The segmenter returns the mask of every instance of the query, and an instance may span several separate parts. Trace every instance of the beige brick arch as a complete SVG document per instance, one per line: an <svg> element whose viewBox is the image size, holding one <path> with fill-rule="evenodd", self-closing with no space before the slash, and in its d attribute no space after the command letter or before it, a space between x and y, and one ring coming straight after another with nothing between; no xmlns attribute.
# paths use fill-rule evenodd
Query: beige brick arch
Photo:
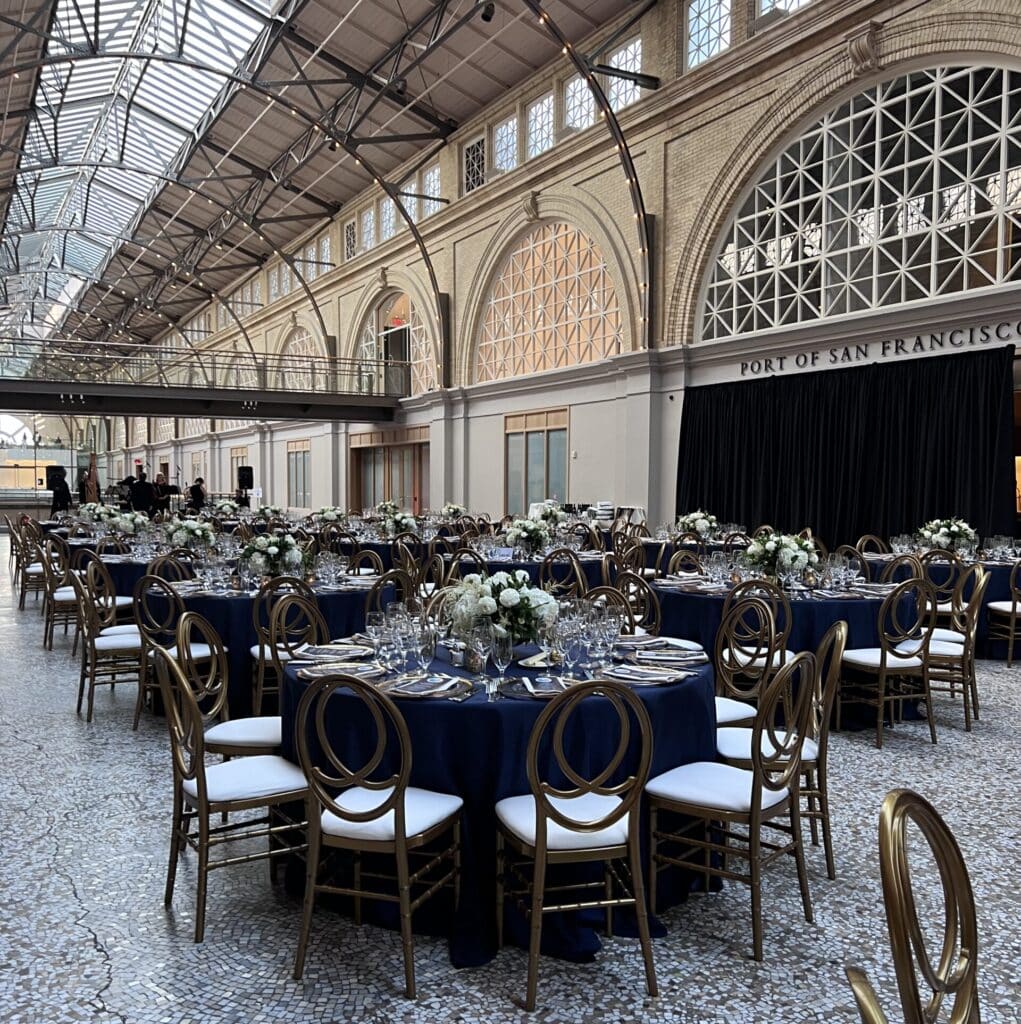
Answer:
<svg viewBox="0 0 1021 1024"><path fill-rule="evenodd" d="M988 3L984 11L947 10L876 27L875 40L880 69L868 74L857 74L847 47L841 46L819 62L808 66L779 94L721 163L721 171L704 190L705 199L677 250L684 254L676 268L665 268L665 279L673 284L666 298L663 345L667 347L689 345L695 340L708 271L723 232L763 170L816 119L854 95L900 75L941 64L987 66L1021 69L1021 23L1013 0Z"/></svg>
<svg viewBox="0 0 1021 1024"><path fill-rule="evenodd" d="M467 301L462 315L456 318L459 329L453 345L458 384L465 385L473 382L473 371L483 318L493 283L499 273L510 250L525 235L543 224L566 223L587 235L602 253L620 310L622 351L629 352L639 347L642 334L640 328L639 269L634 257L634 245L628 246L617 220L607 208L591 196L579 191L568 193L552 189L545 191L528 193L513 213L506 218L493 234L485 247L467 292Z"/></svg>

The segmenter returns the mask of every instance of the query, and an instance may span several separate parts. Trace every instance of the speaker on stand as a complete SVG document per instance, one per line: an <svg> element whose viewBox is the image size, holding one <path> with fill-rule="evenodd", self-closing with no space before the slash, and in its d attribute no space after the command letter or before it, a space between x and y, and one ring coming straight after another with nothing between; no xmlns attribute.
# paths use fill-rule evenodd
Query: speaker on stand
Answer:
<svg viewBox="0 0 1021 1024"><path fill-rule="evenodd" d="M244 507L249 507L248 491L254 487L254 474L252 466L238 466L237 471L237 488L244 493L240 503Z"/></svg>

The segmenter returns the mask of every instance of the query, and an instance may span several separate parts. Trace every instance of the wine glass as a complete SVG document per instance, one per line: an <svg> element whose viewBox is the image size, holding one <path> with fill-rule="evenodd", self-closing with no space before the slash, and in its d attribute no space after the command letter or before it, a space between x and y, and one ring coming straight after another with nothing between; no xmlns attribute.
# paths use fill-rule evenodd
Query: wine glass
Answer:
<svg viewBox="0 0 1021 1024"><path fill-rule="evenodd" d="M472 628L469 642L471 650L480 658L481 666L478 681L488 687L488 680L485 674L485 666L492 648L493 638L493 632L491 624L488 620L478 620Z"/></svg>
<svg viewBox="0 0 1021 1024"><path fill-rule="evenodd" d="M583 657L585 646L585 637L583 629L578 622L568 624L565 629L562 644L565 669L565 679L575 681L574 667Z"/></svg>
<svg viewBox="0 0 1021 1024"><path fill-rule="evenodd" d="M379 642L381 640L386 619L384 613L380 611L369 611L366 616L366 633L372 643L373 646L378 652Z"/></svg>
<svg viewBox="0 0 1021 1024"><path fill-rule="evenodd" d="M423 676L427 674L430 666L435 657L437 638L436 630L430 624L422 623L417 630L416 635L417 641L415 649L415 654Z"/></svg>
<svg viewBox="0 0 1021 1024"><path fill-rule="evenodd" d="M509 629L498 628L493 631L491 655L493 663L498 671L499 675L489 695L489 700L499 699L500 689L506 678L506 671L513 659L513 640Z"/></svg>

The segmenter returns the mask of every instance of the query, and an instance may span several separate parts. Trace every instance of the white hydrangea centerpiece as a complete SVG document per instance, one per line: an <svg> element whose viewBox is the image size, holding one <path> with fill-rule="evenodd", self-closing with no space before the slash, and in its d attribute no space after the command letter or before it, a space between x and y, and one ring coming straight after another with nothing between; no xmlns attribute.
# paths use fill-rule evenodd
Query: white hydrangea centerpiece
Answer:
<svg viewBox="0 0 1021 1024"><path fill-rule="evenodd" d="M918 536L922 544L930 549L939 549L953 552L973 550L978 540L977 532L971 525L961 518L934 519L924 524L918 531Z"/></svg>
<svg viewBox="0 0 1021 1024"><path fill-rule="evenodd" d="M550 542L550 533L546 522L541 519L530 519L515 519L504 535L506 544L512 547L519 547L523 549L529 554L534 555L545 548Z"/></svg>
<svg viewBox="0 0 1021 1024"><path fill-rule="evenodd" d="M142 532L150 527L151 521L145 514L131 511L123 513L107 521L108 525L117 532L127 535L135 535Z"/></svg>
<svg viewBox="0 0 1021 1024"><path fill-rule="evenodd" d="M240 560L247 563L253 572L261 576L293 575L303 565L303 553L295 538L289 534L275 531L255 536L242 550Z"/></svg>
<svg viewBox="0 0 1021 1024"><path fill-rule="evenodd" d="M549 533L554 534L560 525L567 520L567 515L560 507L556 501L546 500L540 509L536 510L535 514L528 518L544 523L547 527Z"/></svg>
<svg viewBox="0 0 1021 1024"><path fill-rule="evenodd" d="M232 499L218 499L213 506L213 513L219 516L233 516L238 514L240 507L238 503Z"/></svg>
<svg viewBox="0 0 1021 1024"><path fill-rule="evenodd" d="M719 534L719 524L716 516L702 510L697 510L678 517L677 524L678 530L682 533L693 533L704 539L709 539Z"/></svg>
<svg viewBox="0 0 1021 1024"><path fill-rule="evenodd" d="M259 518L265 521L272 519L281 517L283 514L283 510L281 506L272 504L260 505L255 514Z"/></svg>
<svg viewBox="0 0 1021 1024"><path fill-rule="evenodd" d="M747 563L760 571L765 575L775 577L786 571L802 571L810 566L818 564L819 559L817 551L810 540L796 536L771 531L759 535L752 540L745 553Z"/></svg>
<svg viewBox="0 0 1021 1024"><path fill-rule="evenodd" d="M390 520L392 531L394 535L407 532L416 533L418 529L418 522L416 518L412 513L404 511L397 511Z"/></svg>
<svg viewBox="0 0 1021 1024"><path fill-rule="evenodd" d="M382 500L375 507L375 513L380 517L384 519L392 519L394 515L401 510L395 501L389 500Z"/></svg>
<svg viewBox="0 0 1021 1024"><path fill-rule="evenodd" d="M465 638L479 619L489 619L497 629L509 632L515 644L537 640L539 625L556 620L559 608L553 596L532 584L528 573L522 569L511 573L499 572L487 577L474 573L466 575L454 590L451 616L454 632Z"/></svg>
<svg viewBox="0 0 1021 1024"><path fill-rule="evenodd" d="M78 512L81 517L93 523L105 522L116 518L120 515L120 511L117 507L99 502L91 502L80 505Z"/></svg>
<svg viewBox="0 0 1021 1024"><path fill-rule="evenodd" d="M184 547L193 551L212 548L215 544L216 535L212 525L208 522L196 519L172 519L163 526L168 540L175 547Z"/></svg>
<svg viewBox="0 0 1021 1024"><path fill-rule="evenodd" d="M441 509L441 516L453 519L459 518L467 514L467 510L465 506L455 502L446 502Z"/></svg>
<svg viewBox="0 0 1021 1024"><path fill-rule="evenodd" d="M346 520L346 514L342 509L328 506L320 508L315 514L315 518L323 523L336 523Z"/></svg>

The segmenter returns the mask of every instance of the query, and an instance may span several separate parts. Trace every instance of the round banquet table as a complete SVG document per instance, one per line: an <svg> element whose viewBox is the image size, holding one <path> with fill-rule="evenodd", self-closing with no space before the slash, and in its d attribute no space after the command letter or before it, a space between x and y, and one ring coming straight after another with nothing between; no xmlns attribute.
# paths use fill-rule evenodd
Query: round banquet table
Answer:
<svg viewBox="0 0 1021 1024"><path fill-rule="evenodd" d="M207 618L228 648L228 668L229 672L228 705L231 718L239 718L251 714L253 660L250 649L258 643L253 621L253 606L257 592L229 591L225 593L186 592L180 594L186 610L197 612ZM329 628L331 637L342 637L365 629L365 605L368 588L364 586L350 586L342 590L315 588L317 602ZM158 611L162 600L154 597L154 609ZM370 583L370 578L362 577Z"/></svg>
<svg viewBox="0 0 1021 1024"><path fill-rule="evenodd" d="M792 652L815 651L827 630L836 621L843 620L848 623L848 648L878 647L879 643L878 618L883 598L849 597L839 599L796 599L791 601L791 628L787 646ZM654 582L653 586L660 601L662 619L660 633L664 635L697 641L710 653L714 650L716 635L721 623L726 593L702 593Z"/></svg>
<svg viewBox="0 0 1021 1024"><path fill-rule="evenodd" d="M136 559L129 555L119 555L112 554L99 556L109 573L117 595L132 595L135 585L145 574L148 561Z"/></svg>
<svg viewBox="0 0 1021 1024"><path fill-rule="evenodd" d="M985 604L994 601L1011 601L1010 577L1014 562L981 561L983 568L989 573L990 577L985 596ZM976 657L1005 660L1007 653L1007 640L990 639L988 632L988 617L984 605L977 626ZM866 559L873 579L878 579L893 555L869 555ZM931 581L938 586L946 582L949 576L949 564L930 563L929 574ZM897 583L907 577L906 569L897 574Z"/></svg>
<svg viewBox="0 0 1021 1024"><path fill-rule="evenodd" d="M463 703L442 699L397 699L409 730L413 753L409 785L459 795L464 801L462 820L462 874L460 903L452 920L449 890L425 904L415 915L415 929L449 935L451 962L459 968L487 963L495 954L495 803L505 797L529 793L525 760L531 729L546 703L543 699L505 699L489 702L481 689ZM651 777L684 763L716 759L714 686L712 668L707 664L679 683L636 690L649 712L653 730ZM607 701L595 698L583 702L565 733L565 750L579 771L597 771L611 759L618 737L616 715ZM331 743L351 767L362 764L374 750L376 735L362 703L353 695L341 691L334 695L326 720ZM544 916L543 952L578 961L590 961L601 946L595 929L602 926L602 915L557 914ZM296 708L306 685L289 666L282 688L283 755L296 763ZM660 875L660 906L684 899L688 880L666 871ZM506 918L506 940L527 946L527 924L509 901ZM396 928L399 923L393 905L364 900L365 913L378 922ZM450 665L447 650L439 648L434 670L467 676L464 670ZM385 760L379 771L387 775L395 769L395 759ZM626 934L626 914L617 914L618 934ZM634 764L635 739L622 770ZM515 664L509 675L532 674ZM318 745L310 734L310 747L315 758ZM580 865L568 869L577 881Z"/></svg>

